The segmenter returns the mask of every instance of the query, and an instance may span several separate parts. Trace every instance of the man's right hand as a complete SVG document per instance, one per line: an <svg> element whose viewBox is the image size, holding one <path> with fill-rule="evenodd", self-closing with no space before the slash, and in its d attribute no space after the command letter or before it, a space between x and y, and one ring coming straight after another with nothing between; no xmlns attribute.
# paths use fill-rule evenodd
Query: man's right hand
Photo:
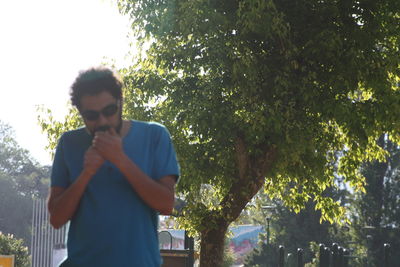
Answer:
<svg viewBox="0 0 400 267"><path fill-rule="evenodd" d="M94 175L100 167L101 167L105 160L98 152L95 148L91 146L86 152L84 158L84 171L90 174L90 175Z"/></svg>
<svg viewBox="0 0 400 267"><path fill-rule="evenodd" d="M97 171L105 161L95 148L91 147L86 151L84 158L84 166L83 171L73 184L67 188L59 187L51 187L50 194L48 202L48 207L50 214L50 222L56 229L64 225L67 221L71 219L75 212L78 206L87 185L92 177Z"/></svg>

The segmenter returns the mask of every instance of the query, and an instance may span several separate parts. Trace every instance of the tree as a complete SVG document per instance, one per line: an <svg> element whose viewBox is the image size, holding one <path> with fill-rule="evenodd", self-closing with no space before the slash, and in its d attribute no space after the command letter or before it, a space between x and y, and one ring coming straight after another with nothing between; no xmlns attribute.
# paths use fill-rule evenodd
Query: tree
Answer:
<svg viewBox="0 0 400 267"><path fill-rule="evenodd" d="M279 262L278 256L279 254L278 250L279 248L273 244L263 244L265 243L261 244L260 248L255 248L246 258L244 264L245 267L263 266L268 267L278 266Z"/></svg>
<svg viewBox="0 0 400 267"><path fill-rule="evenodd" d="M50 171L49 166L41 166L32 158L27 150L20 147L14 138L15 134L12 128L7 124L0 121L0 173L8 177L13 183L16 189L19 193L27 195L31 197L46 197L48 192L48 179Z"/></svg>
<svg viewBox="0 0 400 267"><path fill-rule="evenodd" d="M15 266L18 267L29 267L30 265L30 261L28 249L27 247L23 246L23 240L14 238L13 235L7 234L9 235L6 235L0 232L0 255L14 255L15 257Z"/></svg>
<svg viewBox="0 0 400 267"><path fill-rule="evenodd" d="M32 203L32 198L43 198L47 196L48 188L49 174L50 168L47 166L41 166L31 158L27 150L21 148L15 140L12 128L8 125L0 122L0 215L0 231L11 234L24 240L25 244L29 246L31 241Z"/></svg>
<svg viewBox="0 0 400 267"><path fill-rule="evenodd" d="M129 94L127 104L132 107L132 115L139 108L147 107L145 116L163 121L171 130L182 165L183 175L178 188L189 202L183 224L199 232L201 237L201 266L220 266L224 234L229 224L237 218L244 207L265 183L266 191L271 198L281 198L285 204L299 211L309 199L314 199L323 219L338 218L344 211L331 198L323 197L324 190L334 182L333 166L339 163L339 172L355 189L362 189L364 177L357 171L362 161L376 159L383 160L385 154L375 141L384 132L390 133L392 138L398 141L399 92L397 86L399 70L399 25L397 21L400 3L393 1L298 1L205 1L140 1L120 0L121 12L131 15L133 28L142 43L152 42L146 55L137 65L123 71ZM209 184L215 199L212 204L204 199L202 184ZM160 99L153 109L149 108L148 101ZM345 151L339 160L335 155L335 151Z"/></svg>
<svg viewBox="0 0 400 267"><path fill-rule="evenodd" d="M368 262L372 263L375 266L379 266L384 257L384 244L388 242L391 246L391 254L390 258L393 266L400 261L400 255L395 252L400 250L400 242L398 237L400 233L400 199L399 201L400 185L399 173L400 167L400 148L391 142L383 135L379 141L380 145L390 152L387 162L372 162L363 166L362 171L366 179L366 194L357 194L354 204L355 209L352 218L353 223L351 228L353 236L356 242L366 249Z"/></svg>
<svg viewBox="0 0 400 267"><path fill-rule="evenodd" d="M284 207L279 207L278 215L273 222L276 233L274 241L276 245L283 245L286 252L295 255L298 248L302 248L304 252L304 257L303 255L304 262L310 262L314 255L310 250L310 243L312 241L329 245L333 243L332 235L330 229L332 225L326 222L322 223L320 221L320 212L315 211L315 205L312 203L307 203L305 208L297 214Z"/></svg>
<svg viewBox="0 0 400 267"><path fill-rule="evenodd" d="M12 181L6 176L0 174L0 231L6 233L12 234L17 237L23 239L26 245L30 245L31 235L32 206L32 197L20 194L16 189Z"/></svg>
<svg viewBox="0 0 400 267"><path fill-rule="evenodd" d="M252 209L250 214L246 214L246 217L253 218L269 218L270 224L269 230L270 232L270 246L264 245L256 249L247 256L246 263L249 267L256 264L276 266L278 264L273 262L266 264L270 260L277 261L278 249L280 245L284 246L285 253L296 257L298 247L303 249L303 262L311 262L316 256L311 244L323 244L330 247L333 243L338 243L342 246L345 246L347 239L339 233L344 231L339 224L331 224L328 222L321 222L321 212L315 209L315 204L311 201L307 202L304 208L298 214L292 211L277 200L271 202L265 195L258 193L256 198L264 201L258 209ZM341 206L345 206L349 192L339 185L338 188L334 187L326 190L325 194L335 200L340 202ZM259 220L250 223L267 223ZM265 207L263 211L261 207Z"/></svg>
<svg viewBox="0 0 400 267"><path fill-rule="evenodd" d="M368 0L330 1L239 0L235 1L193 0L184 1L172 0L119 0L120 11L131 16L133 30L142 46L148 45L150 49L140 54L136 64L121 71L126 85L125 104L127 113L134 118L159 120L170 129L182 168L182 175L178 188L188 204L180 220L184 227L201 235L201 266L221 266L225 233L230 223L236 219L246 205L263 186L270 198L277 198L297 212L310 200L314 200L324 220L338 220L345 212L336 201L324 196L324 190L334 183L334 168L338 165L338 173L356 190L362 190L364 183L359 167L363 161L384 160L385 151L376 144L377 138L386 132L399 144L400 115L398 82L400 56L398 52L400 27L398 21L400 2L391 0L373 1ZM336 151L343 151L340 158L336 157Z"/></svg>

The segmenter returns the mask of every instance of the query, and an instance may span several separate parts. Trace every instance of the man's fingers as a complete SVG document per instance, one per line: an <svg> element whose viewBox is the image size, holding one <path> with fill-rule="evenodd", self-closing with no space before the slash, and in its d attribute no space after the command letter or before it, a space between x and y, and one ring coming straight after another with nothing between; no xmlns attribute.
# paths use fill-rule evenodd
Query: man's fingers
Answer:
<svg viewBox="0 0 400 267"><path fill-rule="evenodd" d="M102 132L96 133L96 134L93 140L92 145L104 159L111 160L111 159L116 157L115 155L121 154L122 148L121 137L119 136L114 128L110 128L107 132Z"/></svg>
<svg viewBox="0 0 400 267"><path fill-rule="evenodd" d="M97 136L94 139L92 143L93 148L97 151L96 152L104 158L105 158L106 155L105 155L109 149L110 144L110 137L108 133L102 133Z"/></svg>
<svg viewBox="0 0 400 267"><path fill-rule="evenodd" d="M99 144L101 144L105 139L106 141L106 133L102 132L98 133L97 132L94 138L92 143L94 147L99 146Z"/></svg>
<svg viewBox="0 0 400 267"><path fill-rule="evenodd" d="M97 148L93 145L88 149L88 150L85 155L87 157L92 157L94 156L101 157L101 156Z"/></svg>
<svg viewBox="0 0 400 267"><path fill-rule="evenodd" d="M118 136L117 132L116 132L115 128L111 127L108 131L108 133L109 133L113 136Z"/></svg>

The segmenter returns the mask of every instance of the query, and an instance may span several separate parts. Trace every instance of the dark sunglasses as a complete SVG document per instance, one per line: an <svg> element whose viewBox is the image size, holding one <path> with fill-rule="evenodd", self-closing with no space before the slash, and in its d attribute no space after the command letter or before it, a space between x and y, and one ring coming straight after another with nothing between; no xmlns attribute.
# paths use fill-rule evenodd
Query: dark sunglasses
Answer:
<svg viewBox="0 0 400 267"><path fill-rule="evenodd" d="M116 104L111 104L98 111L90 110L86 110L82 112L81 113L82 117L87 120L92 121L97 120L100 116L100 112L103 116L107 117L112 116L118 111L118 105Z"/></svg>

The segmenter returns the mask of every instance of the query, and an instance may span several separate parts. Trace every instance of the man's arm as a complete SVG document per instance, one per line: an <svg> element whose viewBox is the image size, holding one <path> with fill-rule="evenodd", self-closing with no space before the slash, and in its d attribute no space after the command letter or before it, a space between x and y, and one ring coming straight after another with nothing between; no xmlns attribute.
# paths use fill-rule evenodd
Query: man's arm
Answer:
<svg viewBox="0 0 400 267"><path fill-rule="evenodd" d="M68 222L75 213L83 194L90 180L100 166L103 164L104 160L97 152L94 148L90 147L85 155L84 164L84 168L82 172L75 182L67 188L59 187L51 187L48 202L48 208L50 215L50 222L53 227L57 229L64 225L67 221Z"/></svg>
<svg viewBox="0 0 400 267"><path fill-rule="evenodd" d="M174 206L174 188L176 181L176 177L173 175L169 175L162 177L158 180L154 180L146 174L124 153L120 136L116 133L114 129L110 129L110 132L97 132L93 142L93 145L103 158L113 163L122 173L135 191L147 205L165 215L171 214Z"/></svg>
<svg viewBox="0 0 400 267"><path fill-rule="evenodd" d="M147 205L154 209L158 211L163 215L171 215L174 205L174 188L176 180L176 177L172 175L164 176L158 180L154 180L149 177L137 167L137 165L133 162L124 154L124 158L116 164L117 168L122 172L135 191Z"/></svg>
<svg viewBox="0 0 400 267"><path fill-rule="evenodd" d="M63 226L67 222L68 222L75 212L82 196L88 183L91 177L85 173L82 173L75 183L66 189L62 187L51 187L48 202L48 208L50 215L50 222L53 227L57 229Z"/></svg>

